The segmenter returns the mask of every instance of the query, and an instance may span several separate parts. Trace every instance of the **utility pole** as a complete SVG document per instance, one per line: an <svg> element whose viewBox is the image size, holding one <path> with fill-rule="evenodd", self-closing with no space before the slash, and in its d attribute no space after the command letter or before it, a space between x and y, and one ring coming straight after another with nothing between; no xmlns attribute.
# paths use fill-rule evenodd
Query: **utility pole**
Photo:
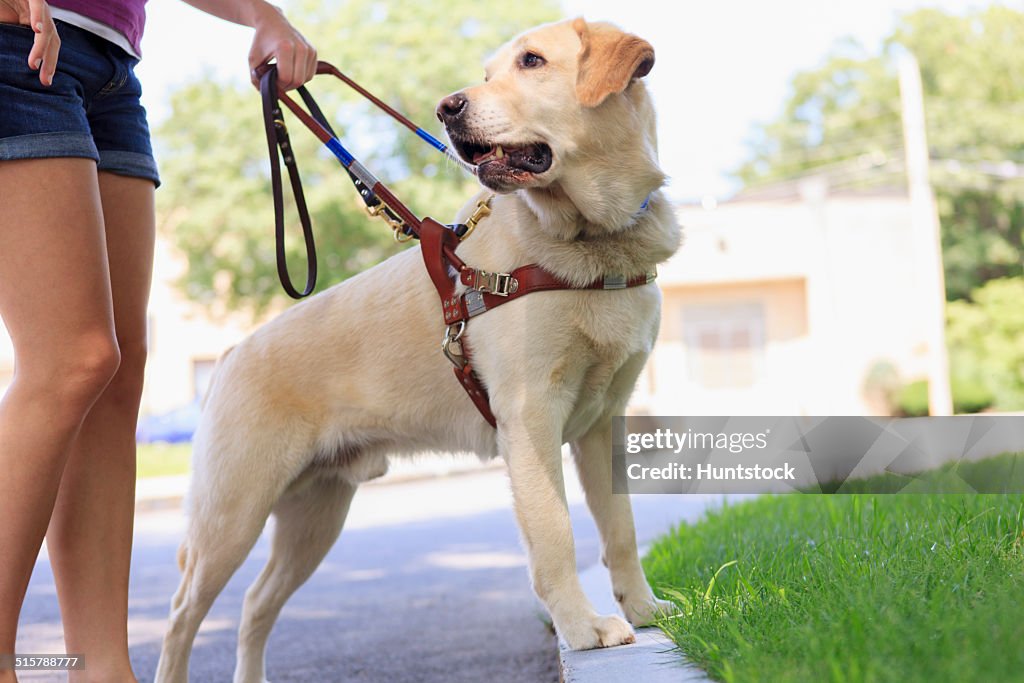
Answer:
<svg viewBox="0 0 1024 683"><path fill-rule="evenodd" d="M929 178L929 153L927 144L922 84L919 63L909 51L900 56L899 77L902 108L902 119L913 233L920 273L920 281L927 301L924 312L928 353L928 382L929 414L935 416L951 415L953 406L950 385L948 356L945 338L945 289L940 226L936 204Z"/></svg>

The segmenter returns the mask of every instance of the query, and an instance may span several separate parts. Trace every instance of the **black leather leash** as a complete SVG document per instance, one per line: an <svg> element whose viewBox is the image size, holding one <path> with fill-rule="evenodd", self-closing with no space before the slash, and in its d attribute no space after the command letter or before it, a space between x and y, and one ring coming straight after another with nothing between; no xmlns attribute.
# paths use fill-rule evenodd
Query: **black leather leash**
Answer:
<svg viewBox="0 0 1024 683"><path fill-rule="evenodd" d="M317 277L317 258L311 219L305 199L297 163L278 98L277 68L270 68L263 72L260 82L266 138L270 158L271 180L275 217L276 260L278 275L283 288L292 297L297 299L307 297L314 291ZM283 185L280 164L282 158L287 170L301 226L306 249L307 269L306 284L301 292L296 289L289 274L286 257ZM307 91L302 86L300 95Z"/></svg>
<svg viewBox="0 0 1024 683"><path fill-rule="evenodd" d="M275 215L276 262L279 277L284 291L297 300L308 296L314 291L317 277L317 258L311 217L305 200L298 167L281 108L282 96L292 111L338 158L371 216L382 218L393 230L398 242L418 238L418 220L339 144L336 134L313 97L304 85L296 89L309 113L302 111L277 88L277 66L268 65L258 70L266 136L271 165L271 181ZM281 160L287 169L303 234L307 265L306 283L301 293L294 285L288 270L286 255L283 185L280 167ZM345 82L461 167L472 173L473 168L454 155L441 143L329 64L320 61L317 73L334 75ZM460 238L472 229L462 224L451 227ZM391 198L388 204L374 190L376 185Z"/></svg>

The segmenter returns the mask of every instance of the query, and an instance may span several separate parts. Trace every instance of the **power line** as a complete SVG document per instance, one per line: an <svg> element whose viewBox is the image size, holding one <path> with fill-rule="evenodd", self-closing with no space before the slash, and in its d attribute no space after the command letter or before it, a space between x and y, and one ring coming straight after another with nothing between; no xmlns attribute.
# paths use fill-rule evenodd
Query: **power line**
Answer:
<svg viewBox="0 0 1024 683"><path fill-rule="evenodd" d="M969 161L954 159L937 159L933 158L930 163L947 171L958 173L966 171L999 178L1006 180L1024 179L1024 164L1020 164L1010 160L991 160Z"/></svg>

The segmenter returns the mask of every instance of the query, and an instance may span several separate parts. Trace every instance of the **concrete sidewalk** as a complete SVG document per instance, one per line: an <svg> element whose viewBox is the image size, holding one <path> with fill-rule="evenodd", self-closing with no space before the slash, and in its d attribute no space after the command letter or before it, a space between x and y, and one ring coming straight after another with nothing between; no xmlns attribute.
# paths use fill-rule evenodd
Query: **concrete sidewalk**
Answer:
<svg viewBox="0 0 1024 683"><path fill-rule="evenodd" d="M705 681L702 673L684 665L673 645L656 630L641 630L635 645L580 653L562 653L560 668L556 642L542 622L543 611L532 595L501 461L483 466L473 458L441 458L400 469L363 488L354 503L342 539L313 577L286 606L269 651L270 679L283 682L311 680L388 680L411 683L498 680L506 683L555 681L561 669L563 680L581 683ZM179 577L173 556L184 528L179 506L188 486L188 475L140 480L130 622L132 654L141 682L152 671L165 624L167 604ZM243 591L267 557L267 538L263 538L216 604L199 637L193 665L197 680L230 680L237 618ZM576 540L577 557L585 589L603 614L617 612L605 568L597 562L599 543L571 464L566 462L566 483ZM638 538L647 543L677 523L697 521L708 508L720 505L725 496L633 495ZM52 578L44 565L34 578L23 637L40 651L59 647L59 614L54 610Z"/></svg>
<svg viewBox="0 0 1024 683"><path fill-rule="evenodd" d="M711 683L705 672L687 661L668 637L658 627L637 628L635 643L617 647L583 651L571 651L560 641L560 666L562 683L631 683L635 681L646 683ZM601 614L621 613L613 597L609 573L603 565L598 564L581 573L580 578L584 591Z"/></svg>
<svg viewBox="0 0 1024 683"><path fill-rule="evenodd" d="M582 651L572 651L559 639L560 683L632 683L637 680L646 683L712 683L703 670L689 662L672 641L657 627L636 629L636 643L616 647ZM684 502L679 508L679 518L672 523L694 523L710 509L718 506L727 500L731 502L756 497L750 494L712 495L691 494L687 495L649 495L632 495L634 509L643 507L644 499L677 498ZM582 572L580 578L583 590L600 614L622 614L615 601L609 571L599 562ZM649 524L642 529L638 525L638 537L642 543L650 543L655 537ZM670 525L666 525L654 534L667 533ZM648 548L641 548L641 555L646 554Z"/></svg>

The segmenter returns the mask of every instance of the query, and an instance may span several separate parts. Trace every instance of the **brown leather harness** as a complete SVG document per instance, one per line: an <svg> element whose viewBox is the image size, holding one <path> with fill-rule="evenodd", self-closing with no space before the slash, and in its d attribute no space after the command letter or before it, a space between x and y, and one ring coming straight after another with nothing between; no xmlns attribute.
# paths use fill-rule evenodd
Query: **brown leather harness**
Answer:
<svg viewBox="0 0 1024 683"><path fill-rule="evenodd" d="M274 200L277 267L282 286L289 295L297 299L310 295L316 287L317 263L312 224L305 201L296 161L280 106L281 102L336 156L350 177L371 215L386 220L398 241L419 240L424 264L440 298L446 330L441 350L453 364L455 375L483 417L493 427L497 426L486 389L474 369L469 348L464 338L467 323L471 318L533 292L571 289L610 290L641 286L652 283L657 274L652 271L631 277L609 275L585 285L574 285L536 264L522 266L508 273L489 272L469 266L456 253L457 247L490 212L490 198L480 201L466 224L444 225L429 217L420 219L343 147L305 86L297 90L308 112L278 87L276 67L268 64L259 71L265 128L271 164L271 182ZM300 292L292 284L285 258L283 183L280 168L279 153L288 171L306 247L307 275L305 288ZM444 145L329 64L322 61L317 65L317 74L329 74L337 77L469 172L476 172ZM459 294L453 272L466 289Z"/></svg>

